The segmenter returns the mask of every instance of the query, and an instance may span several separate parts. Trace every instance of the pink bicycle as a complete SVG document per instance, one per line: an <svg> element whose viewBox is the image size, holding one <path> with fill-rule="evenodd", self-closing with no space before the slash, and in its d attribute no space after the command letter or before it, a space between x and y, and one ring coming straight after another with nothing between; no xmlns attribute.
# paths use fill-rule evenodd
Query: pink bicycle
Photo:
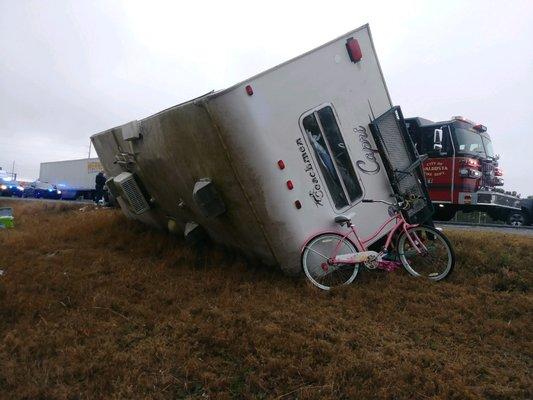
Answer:
<svg viewBox="0 0 533 400"><path fill-rule="evenodd" d="M389 205L389 217L373 235L364 239L360 239L355 228L350 219L344 216L337 216L334 221L342 226L346 225L349 229L347 233L343 235L333 232L324 232L307 241L302 250L302 267L307 277L313 284L322 289L328 290L333 287L352 283L357 275L361 263L369 269L381 269L391 272L402 266L412 275L416 277L422 277L435 281L443 280L451 273L455 264L455 255L451 244L447 237L437 229L424 225L412 225L405 220L402 211L411 208L413 199L403 199L394 203L381 200L362 200L363 203L379 202ZM394 223L394 227L390 230L383 248L379 253L367 250L367 244L378 236L390 223ZM391 246L395 233L399 233L394 250ZM355 238L355 243L348 238L351 234Z"/></svg>

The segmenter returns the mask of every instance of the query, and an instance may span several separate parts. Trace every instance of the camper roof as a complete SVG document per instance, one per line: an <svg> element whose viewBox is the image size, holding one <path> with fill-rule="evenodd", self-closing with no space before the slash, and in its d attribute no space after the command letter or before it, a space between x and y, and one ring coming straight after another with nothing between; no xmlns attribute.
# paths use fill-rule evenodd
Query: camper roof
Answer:
<svg viewBox="0 0 533 400"><path fill-rule="evenodd" d="M145 118L149 118L161 114L173 109L187 104L196 102L200 100L219 96L235 89L246 83L280 68L305 56L329 45L349 35L355 34L355 33L365 29L368 30L369 37L372 39L369 24L367 23L354 30L350 31L331 40L321 45L284 62L257 74L241 81L227 88L218 90L213 90L197 97L172 106L158 112ZM390 95L388 89L385 84L385 89L390 102ZM381 76L383 74L378 59L377 61ZM373 41L371 40L372 50L375 52ZM94 136L107 132L109 129L96 134ZM120 125L116 127L122 126Z"/></svg>

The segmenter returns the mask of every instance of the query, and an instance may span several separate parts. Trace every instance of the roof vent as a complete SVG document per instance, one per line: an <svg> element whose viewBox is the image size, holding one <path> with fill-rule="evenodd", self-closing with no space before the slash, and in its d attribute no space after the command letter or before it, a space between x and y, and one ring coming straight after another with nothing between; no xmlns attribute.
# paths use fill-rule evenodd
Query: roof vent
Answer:
<svg viewBox="0 0 533 400"><path fill-rule="evenodd" d="M131 141L139 139L141 137L139 121L135 120L121 126L121 129L123 140L127 141Z"/></svg>

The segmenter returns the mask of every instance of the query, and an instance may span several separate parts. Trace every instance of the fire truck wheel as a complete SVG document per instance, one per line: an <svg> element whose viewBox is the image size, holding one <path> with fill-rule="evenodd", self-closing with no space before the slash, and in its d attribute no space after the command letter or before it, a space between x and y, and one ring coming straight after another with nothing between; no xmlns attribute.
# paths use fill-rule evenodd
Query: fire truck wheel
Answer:
<svg viewBox="0 0 533 400"><path fill-rule="evenodd" d="M512 212L509 216L507 221L509 225L520 227L518 226L524 226L526 223L526 216L521 212Z"/></svg>
<svg viewBox="0 0 533 400"><path fill-rule="evenodd" d="M433 218L434 220L443 221L450 221L455 215L456 211L452 209L448 208L442 208L438 207L435 211Z"/></svg>

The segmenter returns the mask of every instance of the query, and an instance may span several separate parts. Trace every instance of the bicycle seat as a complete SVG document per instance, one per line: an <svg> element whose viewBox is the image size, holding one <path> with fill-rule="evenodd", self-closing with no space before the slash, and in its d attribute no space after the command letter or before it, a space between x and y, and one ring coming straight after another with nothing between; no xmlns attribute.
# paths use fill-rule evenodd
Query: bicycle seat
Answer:
<svg viewBox="0 0 533 400"><path fill-rule="evenodd" d="M340 215L342 216L338 216L334 218L335 223L342 225L346 223L347 224L349 225L351 222L350 218Z"/></svg>

